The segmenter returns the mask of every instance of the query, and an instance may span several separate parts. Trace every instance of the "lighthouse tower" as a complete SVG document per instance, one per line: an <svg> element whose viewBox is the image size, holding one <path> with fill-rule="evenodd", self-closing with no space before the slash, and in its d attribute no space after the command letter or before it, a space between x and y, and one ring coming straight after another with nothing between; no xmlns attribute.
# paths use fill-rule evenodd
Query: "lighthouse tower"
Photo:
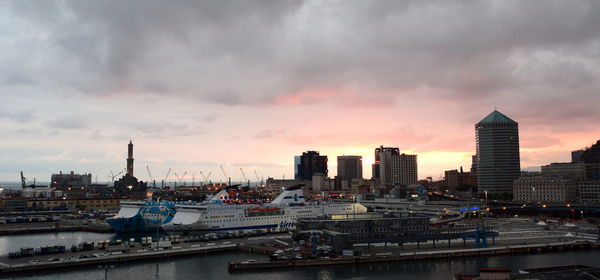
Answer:
<svg viewBox="0 0 600 280"><path fill-rule="evenodd" d="M127 168L127 174L128 176L133 177L133 173L134 167L133 162L134 164L133 153L133 145L131 139L130 142L128 145L128 149Z"/></svg>

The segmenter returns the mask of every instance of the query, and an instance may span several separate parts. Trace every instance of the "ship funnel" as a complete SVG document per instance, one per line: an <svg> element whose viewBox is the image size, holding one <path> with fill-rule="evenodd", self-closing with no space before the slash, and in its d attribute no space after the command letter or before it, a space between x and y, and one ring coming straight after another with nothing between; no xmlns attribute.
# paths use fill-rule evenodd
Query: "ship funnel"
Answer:
<svg viewBox="0 0 600 280"><path fill-rule="evenodd" d="M297 186L299 187L292 187L286 190L271 202L271 204L284 205L297 204L301 204L305 203L305 200L303 192L301 187Z"/></svg>

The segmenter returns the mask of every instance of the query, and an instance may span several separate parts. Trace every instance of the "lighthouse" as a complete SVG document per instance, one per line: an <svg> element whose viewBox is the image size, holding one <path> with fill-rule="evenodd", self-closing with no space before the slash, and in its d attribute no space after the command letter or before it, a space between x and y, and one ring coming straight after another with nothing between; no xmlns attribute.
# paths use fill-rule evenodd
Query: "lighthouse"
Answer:
<svg viewBox="0 0 600 280"><path fill-rule="evenodd" d="M133 177L133 173L134 167L133 162L134 164L133 153L133 145L131 139L130 142L128 145L128 149L127 168L127 174L128 176Z"/></svg>

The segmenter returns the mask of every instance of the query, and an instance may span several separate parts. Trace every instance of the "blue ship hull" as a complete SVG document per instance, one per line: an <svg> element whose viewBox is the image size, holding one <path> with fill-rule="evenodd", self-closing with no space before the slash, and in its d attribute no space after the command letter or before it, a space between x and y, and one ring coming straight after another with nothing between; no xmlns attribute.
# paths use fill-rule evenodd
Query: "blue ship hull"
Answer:
<svg viewBox="0 0 600 280"><path fill-rule="evenodd" d="M170 202L147 202L138 209L136 214L130 217L115 217L106 219L107 223L118 233L144 232L145 231L154 231L162 225L171 221L176 213L175 207L176 203Z"/></svg>
<svg viewBox="0 0 600 280"><path fill-rule="evenodd" d="M113 229L118 233L138 232L151 231L155 231L157 227L160 227L160 225L147 223L141 216L142 215L138 214L134 216L129 218L110 218L106 220Z"/></svg>

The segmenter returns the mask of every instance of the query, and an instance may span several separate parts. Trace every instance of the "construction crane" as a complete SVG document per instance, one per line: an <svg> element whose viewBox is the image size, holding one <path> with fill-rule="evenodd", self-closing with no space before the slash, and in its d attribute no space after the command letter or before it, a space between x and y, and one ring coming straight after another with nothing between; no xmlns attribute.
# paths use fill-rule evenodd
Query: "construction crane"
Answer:
<svg viewBox="0 0 600 280"><path fill-rule="evenodd" d="M168 178L170 174L171 170L171 168L169 168L164 180L162 180L161 184L161 188L164 188L164 184Z"/></svg>
<svg viewBox="0 0 600 280"><path fill-rule="evenodd" d="M248 187L250 184L250 183L245 174L242 168L240 168L240 170L245 182L248 182Z"/></svg>
<svg viewBox="0 0 600 280"><path fill-rule="evenodd" d="M153 180L148 164L146 167L149 177L150 181L154 182L153 183L153 188L156 188L156 184L155 180Z"/></svg>
<svg viewBox="0 0 600 280"><path fill-rule="evenodd" d="M228 185L231 185L231 178L227 176L227 175L222 165L220 165L220 168L225 178L226 182L228 182Z"/></svg>
<svg viewBox="0 0 600 280"><path fill-rule="evenodd" d="M205 184L209 184L209 179L211 175L212 171L211 173L210 171L207 177L201 170L200 173L203 178L204 178L205 182Z"/></svg>

